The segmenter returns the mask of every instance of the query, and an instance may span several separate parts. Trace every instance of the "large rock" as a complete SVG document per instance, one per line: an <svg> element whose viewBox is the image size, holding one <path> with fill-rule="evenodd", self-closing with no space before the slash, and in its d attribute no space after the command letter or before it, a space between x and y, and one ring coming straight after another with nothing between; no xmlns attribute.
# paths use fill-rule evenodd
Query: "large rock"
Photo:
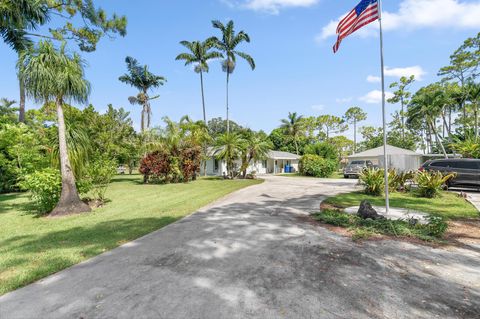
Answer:
<svg viewBox="0 0 480 319"><path fill-rule="evenodd" d="M357 215L364 219L374 219L372 220L380 219L384 219L384 216L380 215L376 211L372 206L367 200L365 200L361 202Z"/></svg>

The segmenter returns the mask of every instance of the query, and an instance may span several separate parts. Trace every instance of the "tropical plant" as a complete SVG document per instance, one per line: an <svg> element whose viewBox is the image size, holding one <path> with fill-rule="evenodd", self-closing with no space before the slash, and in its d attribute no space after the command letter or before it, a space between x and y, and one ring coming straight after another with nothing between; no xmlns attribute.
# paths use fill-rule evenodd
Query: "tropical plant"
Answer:
<svg viewBox="0 0 480 319"><path fill-rule="evenodd" d="M360 107L350 107L346 112L344 116L345 121L350 124L353 124L354 128L354 153L356 153L357 137L357 125L358 123L367 119L367 113L363 111Z"/></svg>
<svg viewBox="0 0 480 319"><path fill-rule="evenodd" d="M246 53L237 50L237 46L243 42L250 43L250 37L246 32L242 31L235 33L234 23L231 19L225 26L222 22L216 20L212 22L213 27L220 30L222 34L222 38L213 37L206 41L212 41L213 45L225 55L225 59L222 63L222 69L226 74L226 109L227 133L230 133L229 100L229 83L230 75L234 72L236 65L236 56L240 57L248 62L253 71L255 68L255 62L253 58Z"/></svg>
<svg viewBox="0 0 480 319"><path fill-rule="evenodd" d="M220 135L215 142L215 151L217 159L226 161L227 170L227 174L230 178L234 178L238 173L235 168L235 161L240 158L245 148L245 141L240 134L232 132Z"/></svg>
<svg viewBox="0 0 480 319"><path fill-rule="evenodd" d="M115 175L117 170L117 161L104 157L100 157L91 162L88 167L88 171L89 181L91 184L91 192L95 200L99 200L102 204L105 200L105 195L108 187L112 179Z"/></svg>
<svg viewBox="0 0 480 319"><path fill-rule="evenodd" d="M128 98L130 103L133 105L137 104L142 106L141 119L141 131L144 132L145 130L150 128L152 111L151 108L150 101L159 98L159 95L152 97L149 96L149 91L154 88L164 85L166 81L164 77L156 75L150 72L147 65L141 66L137 60L131 57L127 57L125 60L127 67L128 73L119 77L119 80L134 87L140 91L136 96L132 96Z"/></svg>
<svg viewBox="0 0 480 319"><path fill-rule="evenodd" d="M45 214L51 212L57 204L60 197L62 186L61 177L57 169L50 168L36 171L26 175L24 179L19 184L21 188L29 191L35 207L35 210L40 214Z"/></svg>
<svg viewBox="0 0 480 319"><path fill-rule="evenodd" d="M299 166L300 174L306 176L325 178L330 177L335 171L337 169L338 163L336 160L326 159L320 156L308 154L303 156L300 160Z"/></svg>
<svg viewBox="0 0 480 319"><path fill-rule="evenodd" d="M295 149L297 156L299 153L299 149L298 140L300 136L303 133L304 127L302 122L303 116L299 115L298 116L296 112L291 113L290 111L287 119L282 119L281 122L281 129L283 129L285 133L286 134L290 136L295 145Z"/></svg>
<svg viewBox="0 0 480 319"><path fill-rule="evenodd" d="M244 135L245 144L241 155L242 162L240 170L242 172L243 178L246 178L248 166L253 162L255 164L259 161L267 159L269 151L271 150L272 146L269 140L262 134L253 132L249 132Z"/></svg>
<svg viewBox="0 0 480 319"><path fill-rule="evenodd" d="M21 59L27 51L31 49L33 44L33 38L48 39L62 43L68 40L72 40L76 42L81 50L87 52L95 51L97 44L106 33L111 39L114 34L126 35L126 27L127 21L125 16L120 17L114 14L110 19L103 9L95 7L93 0L81 1L50 0L46 1L30 0L5 0L0 3L0 35L19 55L18 65L23 65ZM20 98L19 103L19 121L24 123L25 115L25 91L24 84L20 81L22 69L18 68ZM55 27L41 29L40 27L48 23L52 15L56 16ZM47 29L50 34L42 33Z"/></svg>
<svg viewBox="0 0 480 319"><path fill-rule="evenodd" d="M23 67L22 80L25 84L26 92L38 102L47 102L51 100L55 100L57 113L60 162L62 181L62 189L60 199L57 205L54 209L51 214L55 216L86 212L90 211L90 207L81 201L75 183L75 179L69 159L66 138L66 128L64 116L63 105L65 100L71 100L85 103L90 92L90 84L85 80L84 75L83 63L80 57L76 53L72 56L66 53L63 45L58 51L56 50L51 42L45 41L41 41L36 50L25 55L24 62Z"/></svg>
<svg viewBox="0 0 480 319"><path fill-rule="evenodd" d="M476 140L471 134L467 134L463 139L461 139L457 137L450 146L453 150L459 153L465 158L480 158L480 143L476 141Z"/></svg>
<svg viewBox="0 0 480 319"><path fill-rule="evenodd" d="M443 154L447 159L447 154L444 146L438 133L436 122L437 118L440 117L444 107L445 95L440 85L436 84L433 84L426 87L422 88L413 96L409 107L408 114L409 121L417 119L424 119L428 127L435 136L437 143Z"/></svg>
<svg viewBox="0 0 480 319"><path fill-rule="evenodd" d="M389 190L392 192L401 191L405 191L407 188L407 183L415 178L415 173L411 171L407 171L399 172L395 169L391 169L387 172L389 173L388 178L389 176Z"/></svg>
<svg viewBox="0 0 480 319"><path fill-rule="evenodd" d="M443 172L435 171L423 171L416 174L415 180L418 186L417 192L419 196L429 198L433 198L438 196L441 192L443 188L448 182L450 180L455 177L455 173L445 174L441 173Z"/></svg>
<svg viewBox="0 0 480 319"><path fill-rule="evenodd" d="M187 41L182 41L179 43L190 51L187 53L182 53L177 56L175 60L181 60L185 61L186 66L194 64L194 71L200 75L201 89L202 102L203 110L203 117L205 125L207 125L207 121L204 92L203 73L209 73L209 61L215 59L224 58L222 54L218 52L214 51L209 51L214 47L214 42L210 40L202 41L195 41L191 42Z"/></svg>
<svg viewBox="0 0 480 319"><path fill-rule="evenodd" d="M369 168L362 171L359 176L359 182L364 186L364 191L367 195L378 196L382 195L385 191L385 187L384 170L375 168Z"/></svg>
<svg viewBox="0 0 480 319"><path fill-rule="evenodd" d="M1 100L0 98L0 125L2 124L9 123L11 124L16 122L17 118L16 114L18 110L17 108L13 107L16 103L16 101L7 99L6 98L2 98Z"/></svg>

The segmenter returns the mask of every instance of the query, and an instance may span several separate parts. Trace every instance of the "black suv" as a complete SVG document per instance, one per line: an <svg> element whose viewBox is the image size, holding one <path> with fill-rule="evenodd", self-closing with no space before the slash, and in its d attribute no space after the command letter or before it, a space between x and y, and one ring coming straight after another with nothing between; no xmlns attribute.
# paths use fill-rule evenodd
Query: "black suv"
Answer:
<svg viewBox="0 0 480 319"><path fill-rule="evenodd" d="M439 171L443 173L450 173L452 172L457 174L456 177L448 182L448 186L480 187L480 159L440 159L438 160L430 160L423 164L420 170L433 171Z"/></svg>

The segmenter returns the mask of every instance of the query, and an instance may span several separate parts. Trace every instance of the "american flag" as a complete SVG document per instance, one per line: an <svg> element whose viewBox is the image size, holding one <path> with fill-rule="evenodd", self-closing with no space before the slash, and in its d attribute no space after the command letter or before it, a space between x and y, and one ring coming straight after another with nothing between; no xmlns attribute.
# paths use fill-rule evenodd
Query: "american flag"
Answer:
<svg viewBox="0 0 480 319"><path fill-rule="evenodd" d="M359 29L376 20L379 18L378 0L362 0L345 18L340 21L338 26L336 32L338 36L337 41L333 48L335 54L338 50L342 40Z"/></svg>

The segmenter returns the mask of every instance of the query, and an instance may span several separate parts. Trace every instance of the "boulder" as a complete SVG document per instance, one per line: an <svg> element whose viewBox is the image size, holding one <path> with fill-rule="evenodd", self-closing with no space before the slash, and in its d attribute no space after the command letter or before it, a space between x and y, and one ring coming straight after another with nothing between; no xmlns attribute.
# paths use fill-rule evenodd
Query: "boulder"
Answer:
<svg viewBox="0 0 480 319"><path fill-rule="evenodd" d="M367 200L365 200L361 202L357 215L364 219L371 219L375 220L380 219L384 219L384 216L380 215L376 211L372 206Z"/></svg>

